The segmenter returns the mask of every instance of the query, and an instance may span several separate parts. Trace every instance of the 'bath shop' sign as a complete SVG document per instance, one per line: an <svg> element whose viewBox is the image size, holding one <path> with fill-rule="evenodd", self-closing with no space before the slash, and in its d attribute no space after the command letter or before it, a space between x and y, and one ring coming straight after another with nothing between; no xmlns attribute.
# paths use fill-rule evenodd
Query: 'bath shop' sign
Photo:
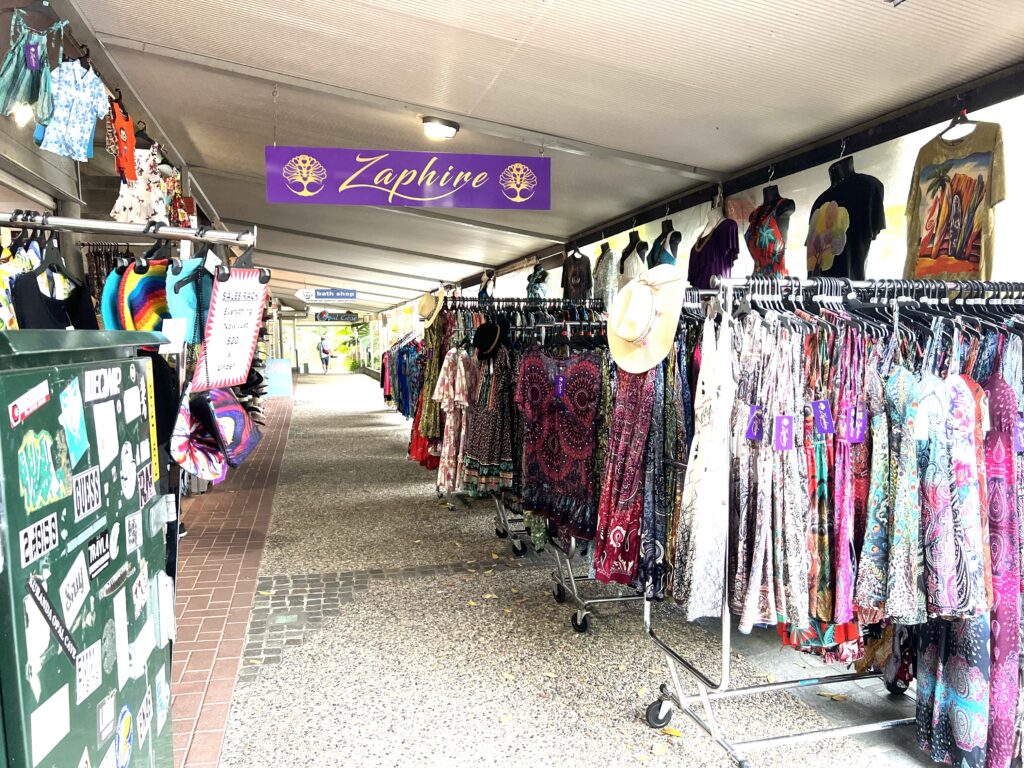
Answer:
<svg viewBox="0 0 1024 768"><path fill-rule="evenodd" d="M357 149L266 146L266 182L268 203L298 203L351 205L550 210L550 158Z"/></svg>

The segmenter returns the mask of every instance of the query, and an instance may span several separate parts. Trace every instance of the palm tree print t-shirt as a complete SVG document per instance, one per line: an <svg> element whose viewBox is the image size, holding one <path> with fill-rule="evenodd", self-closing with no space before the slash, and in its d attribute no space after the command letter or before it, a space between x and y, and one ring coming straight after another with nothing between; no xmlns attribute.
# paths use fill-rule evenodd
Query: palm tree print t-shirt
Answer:
<svg viewBox="0 0 1024 768"><path fill-rule="evenodd" d="M886 226L884 204L884 187L876 177L860 173L853 173L818 196L812 208L807 239L807 266L809 275L846 278L862 281L865 277L865 266L871 242Z"/></svg>
<svg viewBox="0 0 1024 768"><path fill-rule="evenodd" d="M922 147L917 158L907 206L908 228L908 253L904 273L906 279L989 280L991 276L994 232L993 207L1005 198L1005 185L1001 128L997 123L978 123L969 135L952 141L937 136Z"/></svg>

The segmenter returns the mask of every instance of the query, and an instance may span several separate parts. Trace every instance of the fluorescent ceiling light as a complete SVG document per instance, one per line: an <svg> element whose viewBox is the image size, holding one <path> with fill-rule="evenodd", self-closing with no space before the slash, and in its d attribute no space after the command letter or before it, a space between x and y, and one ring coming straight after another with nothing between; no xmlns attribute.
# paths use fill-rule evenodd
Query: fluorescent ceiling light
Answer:
<svg viewBox="0 0 1024 768"><path fill-rule="evenodd" d="M436 141L445 140L449 140L455 137L460 127L458 123L440 118L426 116L422 118L424 134L427 138Z"/></svg>

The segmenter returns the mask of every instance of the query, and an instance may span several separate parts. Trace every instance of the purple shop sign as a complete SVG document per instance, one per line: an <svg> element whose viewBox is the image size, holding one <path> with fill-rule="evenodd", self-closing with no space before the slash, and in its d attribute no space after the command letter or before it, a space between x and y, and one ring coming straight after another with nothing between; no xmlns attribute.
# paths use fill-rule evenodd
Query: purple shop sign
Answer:
<svg viewBox="0 0 1024 768"><path fill-rule="evenodd" d="M547 210L551 207L551 181L550 158L360 149L266 146L266 185L268 202L346 205Z"/></svg>

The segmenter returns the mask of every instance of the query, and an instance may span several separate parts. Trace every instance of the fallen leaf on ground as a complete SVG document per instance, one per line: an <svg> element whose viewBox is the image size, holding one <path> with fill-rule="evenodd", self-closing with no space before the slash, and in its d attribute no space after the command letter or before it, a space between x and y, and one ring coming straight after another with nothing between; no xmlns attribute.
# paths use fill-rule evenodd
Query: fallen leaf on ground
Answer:
<svg viewBox="0 0 1024 768"><path fill-rule="evenodd" d="M499 560L500 558L500 556L496 553L492 552L491 554L491 558L494 560Z"/></svg>
<svg viewBox="0 0 1024 768"><path fill-rule="evenodd" d="M504 608L503 610L506 615L510 615L512 612L513 611L509 608Z"/></svg>
<svg viewBox="0 0 1024 768"><path fill-rule="evenodd" d="M841 702L848 700L849 696L847 694L843 694L834 694L831 696L831 700Z"/></svg>
<svg viewBox="0 0 1024 768"><path fill-rule="evenodd" d="M647 695L649 692L648 688L644 687L642 687L637 690L637 694L639 697L643 697Z"/></svg>
<svg viewBox="0 0 1024 768"><path fill-rule="evenodd" d="M271 596L273 593L270 591L260 591L259 594L263 596Z"/></svg>
<svg viewBox="0 0 1024 768"><path fill-rule="evenodd" d="M483 571L484 575L489 575L494 572L494 568L488 568Z"/></svg>
<svg viewBox="0 0 1024 768"><path fill-rule="evenodd" d="M511 587L511 592L514 593L518 593L518 590L515 586Z"/></svg>
<svg viewBox="0 0 1024 768"><path fill-rule="evenodd" d="M619 672L624 672L626 668L625 665L621 664L619 664L617 668Z"/></svg>
<svg viewBox="0 0 1024 768"><path fill-rule="evenodd" d="M483 595L483 598L488 600L493 599L497 599L497 595L492 593L488 593Z"/></svg>
<svg viewBox="0 0 1024 768"><path fill-rule="evenodd" d="M649 762L649 756L645 754L640 754L636 755L637 762L645 763Z"/></svg>
<svg viewBox="0 0 1024 768"><path fill-rule="evenodd" d="M682 737L682 732L675 728L671 727L665 727L660 731L664 734L673 737Z"/></svg>
<svg viewBox="0 0 1024 768"><path fill-rule="evenodd" d="M555 679L557 678L557 674L549 671L543 673L545 677L552 678L550 679Z"/></svg>
<svg viewBox="0 0 1024 768"><path fill-rule="evenodd" d="M422 540L415 540L414 542L415 544L419 544L422 543Z"/></svg>
<svg viewBox="0 0 1024 768"><path fill-rule="evenodd" d="M458 542L454 542L454 545L459 548L463 547L462 546L462 544Z"/></svg>
<svg viewBox="0 0 1024 768"><path fill-rule="evenodd" d="M663 674L663 670L660 668L650 668L648 671L652 674L660 675Z"/></svg>
<svg viewBox="0 0 1024 768"><path fill-rule="evenodd" d="M475 607L478 605L475 601L470 600L467 604L468 606Z"/></svg>
<svg viewBox="0 0 1024 768"><path fill-rule="evenodd" d="M551 596L552 594L552 592L548 590L545 590L544 593L545 596Z"/></svg>
<svg viewBox="0 0 1024 768"><path fill-rule="evenodd" d="M470 565L474 564L477 562L474 558L474 560L469 560L465 561L465 564Z"/></svg>
<svg viewBox="0 0 1024 768"><path fill-rule="evenodd" d="M659 742L654 745L652 750L655 755L660 756L667 754L669 748L667 743L663 742Z"/></svg>
<svg viewBox="0 0 1024 768"><path fill-rule="evenodd" d="M502 672L502 677L506 680L510 680L510 681L514 679L514 675L512 673L508 672Z"/></svg>
<svg viewBox="0 0 1024 768"><path fill-rule="evenodd" d="M499 723L506 724L512 721L512 716L507 714L499 716Z"/></svg>

